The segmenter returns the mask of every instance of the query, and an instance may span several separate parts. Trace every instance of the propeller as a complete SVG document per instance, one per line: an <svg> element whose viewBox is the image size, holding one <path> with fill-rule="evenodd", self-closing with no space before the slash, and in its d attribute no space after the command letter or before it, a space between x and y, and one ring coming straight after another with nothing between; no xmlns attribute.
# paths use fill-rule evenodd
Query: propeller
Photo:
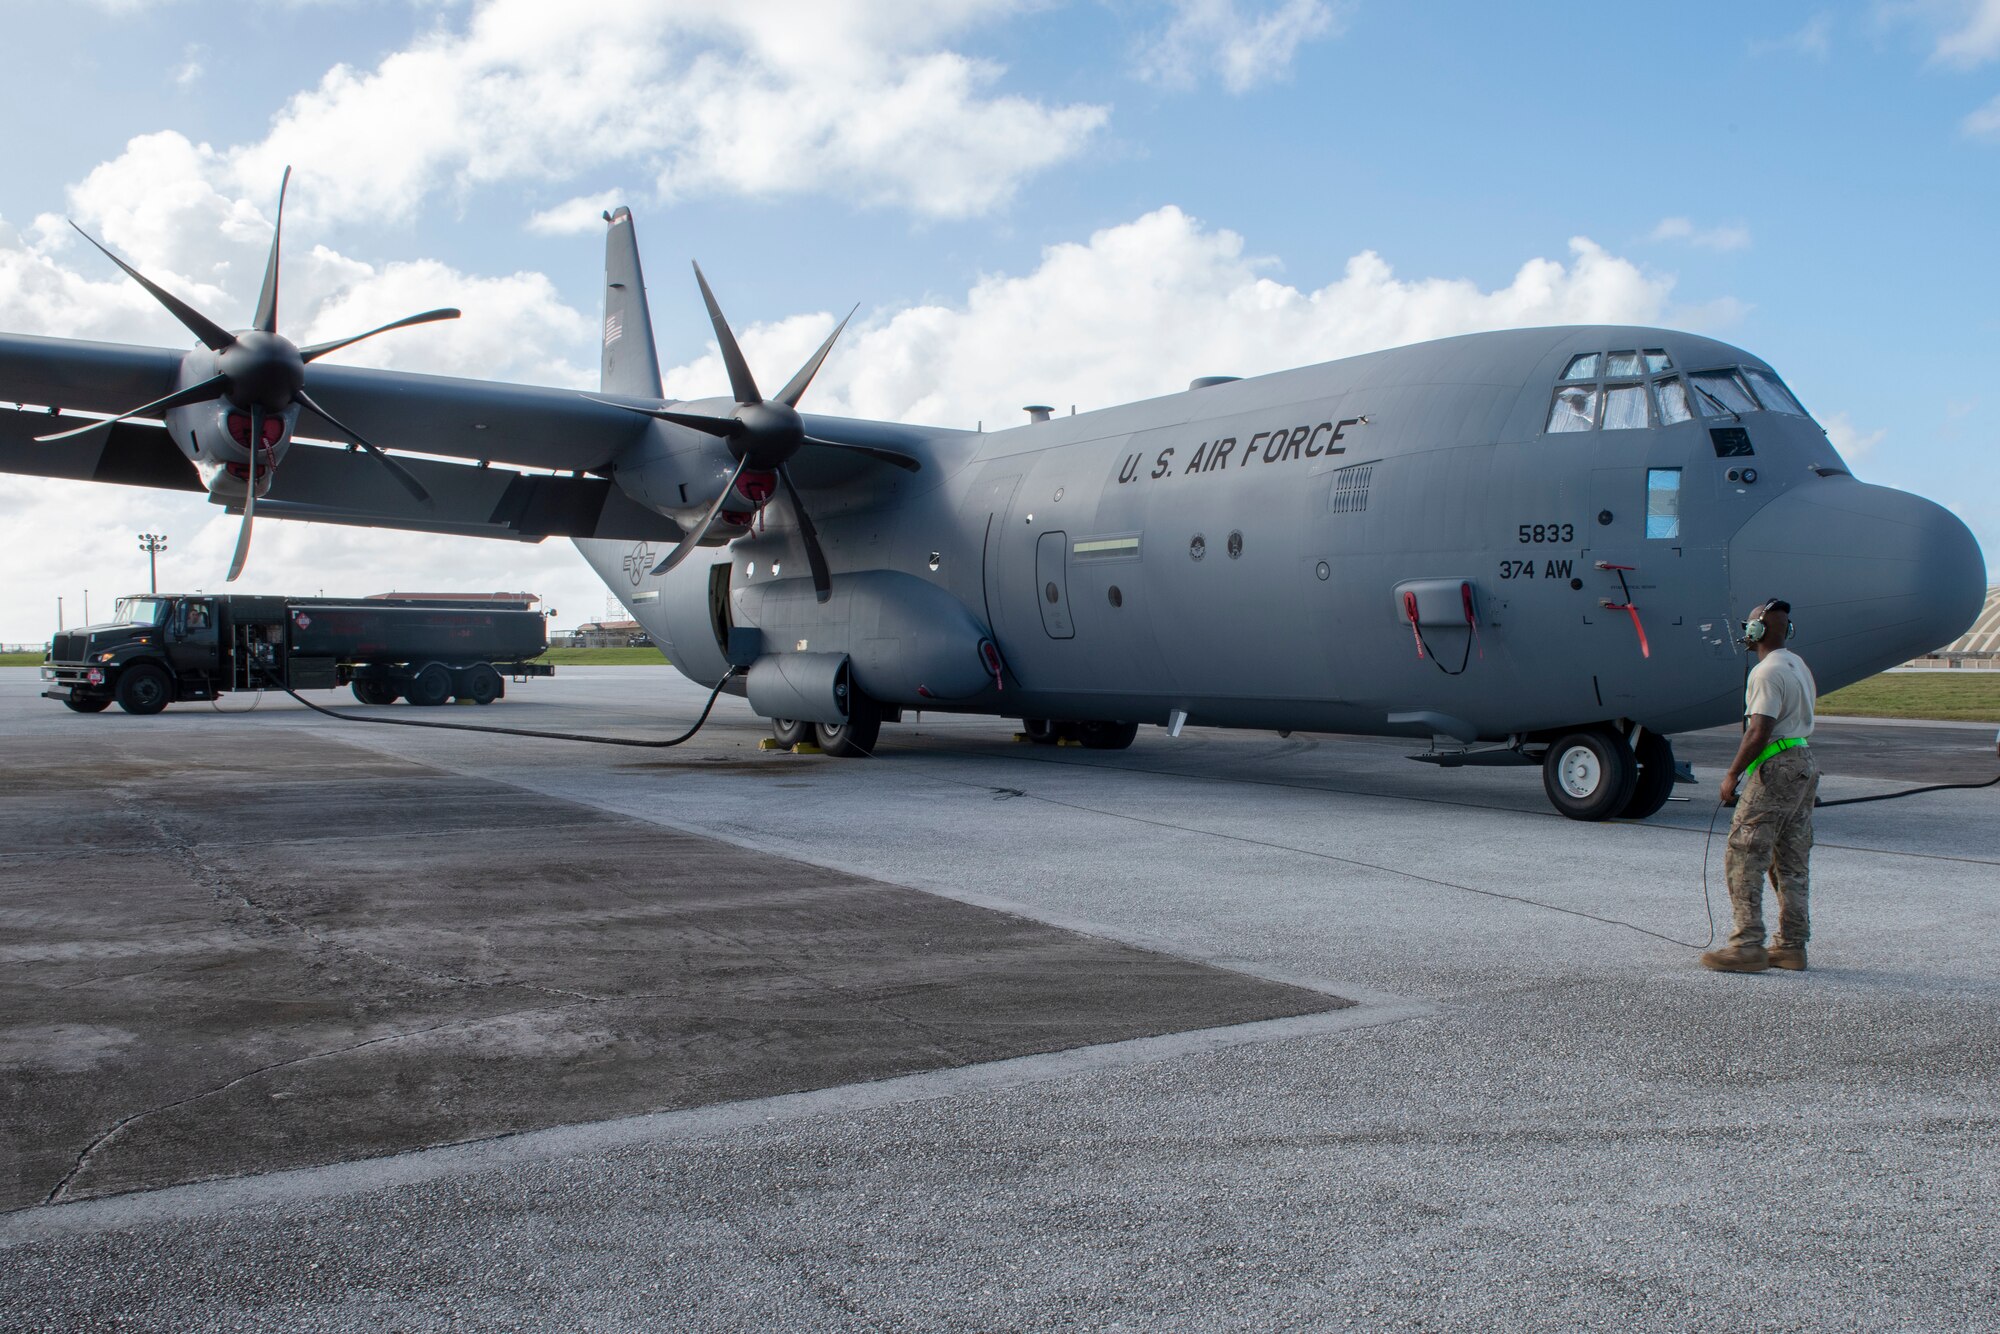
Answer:
<svg viewBox="0 0 2000 1334"><path fill-rule="evenodd" d="M382 333L406 327L460 317L458 308L440 308L412 315L353 336L301 348L277 332L282 215L291 169L287 166L281 184L272 242L251 328L232 334L138 271L71 221L74 229L156 299L212 353L216 373L161 398L111 417L37 439L47 444L108 428L124 420L218 398L249 414L247 486L242 522L228 578L231 582L240 575L247 556L254 517L259 456L268 446L264 439L266 424L295 405L310 411L377 461L426 510L435 502L410 470L331 414L305 391L307 365L330 353Z"/></svg>
<svg viewBox="0 0 2000 1334"><path fill-rule="evenodd" d="M698 263L693 269L715 332L736 405L727 418L666 408L647 408L600 399L607 404L703 432L725 440L737 463L719 497L650 573L660 575L677 567L705 538L730 501L746 471L775 474L796 517L818 600L825 603L831 596L830 573L817 535L787 464L805 446L864 455L915 472L921 468L920 460L893 450L807 436L797 405L854 312L843 319L773 400L764 397ZM768 500L768 491L761 499L744 495L740 502L762 507Z"/></svg>

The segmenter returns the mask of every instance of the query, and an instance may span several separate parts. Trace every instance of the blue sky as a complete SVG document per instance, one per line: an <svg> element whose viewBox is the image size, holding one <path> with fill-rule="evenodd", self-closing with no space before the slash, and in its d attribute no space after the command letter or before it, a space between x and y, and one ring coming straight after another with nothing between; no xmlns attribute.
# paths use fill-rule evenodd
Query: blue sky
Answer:
<svg viewBox="0 0 2000 1334"><path fill-rule="evenodd" d="M444 300L466 306L465 329L413 331L369 346L377 365L587 384L601 277L600 229L561 226L615 193L637 213L669 388L691 394L721 387L685 260L699 257L758 364L781 376L851 303L863 310L808 407L963 424L1009 420L1029 400L1100 405L1179 387L1191 372L1253 373L1466 328L1604 317L1691 327L1749 347L1778 367L1865 477L1942 499L2000 547L2000 481L1987 453L2000 419L1990 362L2000 338L2000 0L1579 10L1576 6L1250 0L1044 4L996 0L854 0L842 5L649 0L597 7L343 0L260 5L0 0L0 113L16 128L0 180L0 329L176 345L184 340L51 222L70 214L228 324L246 318L280 166L298 168L287 224L288 328L325 337ZM0 521L16 531L0 593L0 642L40 639L63 588L130 589L142 575L130 533L162 525L175 534L170 581L219 585L232 524L200 501L0 478ZM279 590L512 582L548 593L569 624L604 607L575 553L261 524L248 585Z"/></svg>

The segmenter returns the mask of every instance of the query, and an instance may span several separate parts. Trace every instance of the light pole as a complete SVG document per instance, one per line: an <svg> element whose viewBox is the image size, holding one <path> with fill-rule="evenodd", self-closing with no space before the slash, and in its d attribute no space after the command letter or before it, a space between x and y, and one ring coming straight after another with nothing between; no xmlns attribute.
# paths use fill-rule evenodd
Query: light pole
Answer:
<svg viewBox="0 0 2000 1334"><path fill-rule="evenodd" d="M85 625L90 625L90 619L88 605L88 588L83 589L83 618Z"/></svg>
<svg viewBox="0 0 2000 1334"><path fill-rule="evenodd" d="M62 595L57 595L58 609L58 631L60 632L65 628L63 622L63 600Z"/></svg>
<svg viewBox="0 0 2000 1334"><path fill-rule="evenodd" d="M167 534L142 533L138 535L140 549L149 555L150 592L157 594L157 554L167 549L168 541Z"/></svg>

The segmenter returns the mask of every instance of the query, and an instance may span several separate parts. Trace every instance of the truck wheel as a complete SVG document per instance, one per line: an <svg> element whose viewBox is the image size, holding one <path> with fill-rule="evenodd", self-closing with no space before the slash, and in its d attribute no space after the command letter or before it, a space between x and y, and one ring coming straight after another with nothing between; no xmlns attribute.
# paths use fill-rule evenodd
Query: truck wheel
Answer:
<svg viewBox="0 0 2000 1334"><path fill-rule="evenodd" d="M1638 776L1631 796L1618 814L1621 819L1642 820L1649 818L1663 808L1671 794L1675 779L1673 751L1666 738L1647 730L1641 736L1634 752L1638 767Z"/></svg>
<svg viewBox="0 0 2000 1334"><path fill-rule="evenodd" d="M108 698L80 698L73 695L62 702L74 712L93 714L106 710L113 701Z"/></svg>
<svg viewBox="0 0 2000 1334"><path fill-rule="evenodd" d="M1136 723L1087 722L1077 726L1078 737L1085 748L1104 750L1121 750L1129 747L1136 738L1138 727Z"/></svg>
<svg viewBox="0 0 2000 1334"><path fill-rule="evenodd" d="M392 686L382 681L366 679L355 679L352 683L352 691L358 701L365 705L384 706L393 704L399 696Z"/></svg>
<svg viewBox="0 0 2000 1334"><path fill-rule="evenodd" d="M120 676L115 692L117 702L124 711L137 715L150 715L159 713L171 702L173 694L172 682L165 671L151 664L141 663L127 668Z"/></svg>
<svg viewBox="0 0 2000 1334"><path fill-rule="evenodd" d="M406 700L412 705L426 707L443 705L451 696L453 683L451 672L440 664L433 663L425 666L412 677L404 693Z"/></svg>
<svg viewBox="0 0 2000 1334"><path fill-rule="evenodd" d="M1566 817L1581 821L1602 821L1626 808L1637 782L1638 766L1630 746L1614 730L1594 727L1562 735L1548 748L1543 765L1545 790L1552 804Z"/></svg>
<svg viewBox="0 0 2000 1334"><path fill-rule="evenodd" d="M812 723L773 718L772 725L774 738L786 749L801 743L814 739L814 728Z"/></svg>
<svg viewBox="0 0 2000 1334"><path fill-rule="evenodd" d="M504 684L497 670L489 664L480 663L466 669L459 674L458 694L462 698L469 698L477 705L489 705L504 694Z"/></svg>
<svg viewBox="0 0 2000 1334"><path fill-rule="evenodd" d="M844 758L866 757L872 755L878 742L883 713L875 702L857 690L851 693L848 720L842 724L814 724L821 749L828 755Z"/></svg>

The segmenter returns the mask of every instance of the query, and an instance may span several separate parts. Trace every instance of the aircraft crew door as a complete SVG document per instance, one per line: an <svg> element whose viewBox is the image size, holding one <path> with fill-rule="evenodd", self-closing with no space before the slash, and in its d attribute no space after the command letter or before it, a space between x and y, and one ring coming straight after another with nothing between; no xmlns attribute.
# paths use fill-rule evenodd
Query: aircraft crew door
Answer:
<svg viewBox="0 0 2000 1334"><path fill-rule="evenodd" d="M1067 593L1066 576L1067 534L1062 531L1049 531L1040 535L1037 545L1037 575L1038 601L1045 630L1053 639L1071 639L1075 635Z"/></svg>

